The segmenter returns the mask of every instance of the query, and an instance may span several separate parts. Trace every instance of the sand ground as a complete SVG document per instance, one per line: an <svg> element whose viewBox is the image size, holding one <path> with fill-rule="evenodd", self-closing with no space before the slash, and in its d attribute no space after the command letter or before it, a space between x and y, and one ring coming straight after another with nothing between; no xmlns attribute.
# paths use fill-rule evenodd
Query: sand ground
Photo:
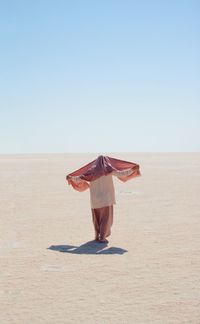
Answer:
<svg viewBox="0 0 200 324"><path fill-rule="evenodd" d="M171 323L200 324L200 318L200 153L161 154L124 153L111 155L141 164L142 176L124 184L115 179L116 195L117 204L114 209L114 224L108 246L91 242L94 236L89 203L89 192L77 193L65 183L65 175L95 158L97 154L19 155L3 155L0 158L0 323L15 323L19 324L40 323L57 324L61 323L124 324L166 324Z"/></svg>

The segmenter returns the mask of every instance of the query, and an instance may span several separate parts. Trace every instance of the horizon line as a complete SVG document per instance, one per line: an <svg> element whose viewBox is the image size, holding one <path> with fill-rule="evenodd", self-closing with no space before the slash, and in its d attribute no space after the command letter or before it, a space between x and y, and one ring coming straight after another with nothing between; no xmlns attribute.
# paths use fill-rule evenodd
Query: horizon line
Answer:
<svg viewBox="0 0 200 324"><path fill-rule="evenodd" d="M137 154L167 154L165 153L171 154L176 153L174 154L181 153L179 154L192 153L200 153L200 151L108 151L104 152L88 151L79 151L73 152L74 151L70 152L18 152L0 153L0 156L11 155L58 155L77 154L111 154L128 154L132 153Z"/></svg>

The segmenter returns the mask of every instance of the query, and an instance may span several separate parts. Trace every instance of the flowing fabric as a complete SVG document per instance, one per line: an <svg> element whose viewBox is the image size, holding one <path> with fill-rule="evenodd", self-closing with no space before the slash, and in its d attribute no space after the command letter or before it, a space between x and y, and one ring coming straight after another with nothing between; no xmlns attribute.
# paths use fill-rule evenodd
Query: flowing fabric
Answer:
<svg viewBox="0 0 200 324"><path fill-rule="evenodd" d="M118 179L124 182L140 175L139 165L132 162L125 161L110 157L101 155L96 159L79 169L67 175L66 179L67 179L69 185L72 185L73 188L78 191L84 191L89 188L89 182L96 180L102 176L105 176L109 174L112 174L118 177ZM130 171L132 172L125 172Z"/></svg>

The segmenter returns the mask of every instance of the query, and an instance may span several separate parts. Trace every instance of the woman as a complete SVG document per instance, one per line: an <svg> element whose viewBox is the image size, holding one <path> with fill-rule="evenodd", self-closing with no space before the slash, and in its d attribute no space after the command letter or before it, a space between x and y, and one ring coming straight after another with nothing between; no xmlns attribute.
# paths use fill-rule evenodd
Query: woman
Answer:
<svg viewBox="0 0 200 324"><path fill-rule="evenodd" d="M78 170L72 173L67 176L68 183L72 185L74 189L79 191L83 191L89 188L90 190L90 200L92 213L92 217L95 231L95 240L103 243L108 242L106 238L111 234L111 227L113 223L113 205L116 203L115 198L115 194L113 180L112 176L114 175L124 182L132 178L140 175L139 165L131 162L124 161L101 155L95 160Z"/></svg>

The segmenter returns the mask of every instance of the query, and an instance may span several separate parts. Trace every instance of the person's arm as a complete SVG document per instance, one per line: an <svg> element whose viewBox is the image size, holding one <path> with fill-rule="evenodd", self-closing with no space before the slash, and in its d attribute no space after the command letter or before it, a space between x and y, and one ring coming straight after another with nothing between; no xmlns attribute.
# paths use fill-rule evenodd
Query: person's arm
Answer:
<svg viewBox="0 0 200 324"><path fill-rule="evenodd" d="M69 179L76 183L78 183L82 181L83 181L80 176L69 176Z"/></svg>
<svg viewBox="0 0 200 324"><path fill-rule="evenodd" d="M80 178L82 177L78 176L69 176L71 175L67 176L68 183L71 184L74 189L81 192L82 191L84 191L89 188L89 183L86 181Z"/></svg>
<svg viewBox="0 0 200 324"><path fill-rule="evenodd" d="M128 168L130 169L126 169L121 171L114 171L113 170L112 175L119 177L127 176L131 175L134 171L133 172L132 168Z"/></svg>

